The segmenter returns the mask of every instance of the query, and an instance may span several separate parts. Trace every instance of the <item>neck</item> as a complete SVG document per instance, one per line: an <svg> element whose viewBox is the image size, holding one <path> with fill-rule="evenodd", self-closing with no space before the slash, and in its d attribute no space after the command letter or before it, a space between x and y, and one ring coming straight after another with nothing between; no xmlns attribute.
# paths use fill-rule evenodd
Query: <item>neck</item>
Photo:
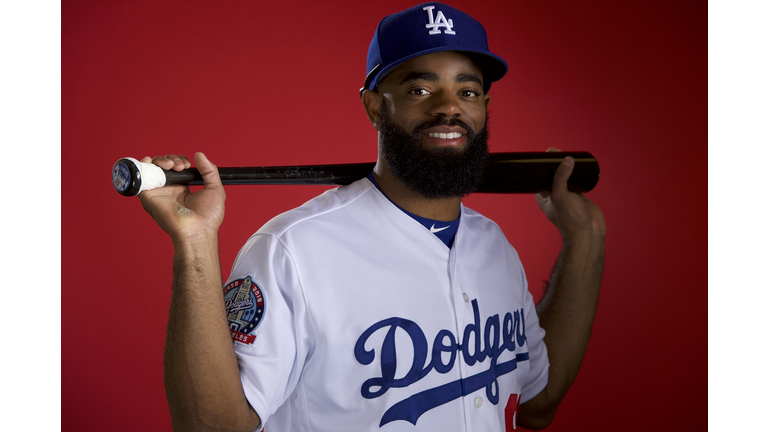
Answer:
<svg viewBox="0 0 768 432"><path fill-rule="evenodd" d="M380 156L373 171L373 176L379 186L389 199L402 208L413 214L426 218L442 221L453 221L459 217L460 211L461 197L457 197L433 199L429 199L413 192L409 189L399 180L393 176L386 163Z"/></svg>

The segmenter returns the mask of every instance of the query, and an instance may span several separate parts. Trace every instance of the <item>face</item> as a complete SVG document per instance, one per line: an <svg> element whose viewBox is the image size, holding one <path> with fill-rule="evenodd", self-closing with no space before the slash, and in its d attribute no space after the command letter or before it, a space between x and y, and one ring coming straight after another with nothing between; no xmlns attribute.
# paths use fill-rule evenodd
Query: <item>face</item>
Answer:
<svg viewBox="0 0 768 432"><path fill-rule="evenodd" d="M487 122L486 108L490 98L482 93L482 73L468 57L451 51L423 56L403 64L384 79L379 88L380 104L375 124L380 134L380 150L383 158L392 174L411 190L427 198L446 198L466 195L475 190L481 179L487 156Z"/></svg>
<svg viewBox="0 0 768 432"><path fill-rule="evenodd" d="M417 129L438 119L458 119L476 132L484 128L487 108L491 97L483 93L482 72L469 57L459 53L446 51L420 56L399 66L380 83L378 91L386 103L388 110L387 115L391 122L401 127L409 133L416 133ZM420 138L427 148L451 147L460 149L466 145L466 129L461 126L433 126L418 131Z"/></svg>

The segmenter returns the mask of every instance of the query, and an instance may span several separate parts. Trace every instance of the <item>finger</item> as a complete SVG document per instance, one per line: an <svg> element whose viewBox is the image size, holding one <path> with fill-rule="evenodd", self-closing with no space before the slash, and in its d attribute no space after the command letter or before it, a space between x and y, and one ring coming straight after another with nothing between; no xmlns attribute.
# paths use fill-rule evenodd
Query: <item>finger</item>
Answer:
<svg viewBox="0 0 768 432"><path fill-rule="evenodd" d="M535 198L539 207L543 209L544 207L545 206L549 204L551 200L551 195L548 193L537 193L536 195L535 193Z"/></svg>
<svg viewBox="0 0 768 432"><path fill-rule="evenodd" d="M554 147L550 147L545 151L548 152L560 152L563 151L559 149Z"/></svg>
<svg viewBox="0 0 768 432"><path fill-rule="evenodd" d="M192 165L191 161L185 156L183 155L178 155L179 157L182 161L184 165L184 169L189 169Z"/></svg>
<svg viewBox="0 0 768 432"><path fill-rule="evenodd" d="M195 153L195 163L204 181L204 189L210 189L223 188L217 167L211 162L207 158L202 152Z"/></svg>
<svg viewBox="0 0 768 432"><path fill-rule="evenodd" d="M145 163L152 163L152 158L148 157L150 156L146 156L140 160L140 162Z"/></svg>
<svg viewBox="0 0 768 432"><path fill-rule="evenodd" d="M175 164L173 160L163 156L157 156L153 158L152 159L152 163L166 170L169 170L173 168Z"/></svg>
<svg viewBox="0 0 768 432"><path fill-rule="evenodd" d="M173 154L169 154L165 156L165 158L173 161L174 165L172 167L173 170L178 171L185 169L185 164L179 155Z"/></svg>
<svg viewBox="0 0 768 432"><path fill-rule="evenodd" d="M552 195L553 199L558 199L566 196L568 192L567 187L567 181L573 171L574 162L573 157L567 156L560 164L555 173L552 190Z"/></svg>

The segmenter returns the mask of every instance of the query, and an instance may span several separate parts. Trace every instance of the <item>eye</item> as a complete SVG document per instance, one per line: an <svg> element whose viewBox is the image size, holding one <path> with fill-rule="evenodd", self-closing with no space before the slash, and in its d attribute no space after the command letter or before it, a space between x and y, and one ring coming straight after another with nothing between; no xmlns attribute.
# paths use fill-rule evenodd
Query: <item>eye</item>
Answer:
<svg viewBox="0 0 768 432"><path fill-rule="evenodd" d="M409 94L413 94L418 96L422 96L429 95L430 93L427 89L421 88L416 88L409 91Z"/></svg>
<svg viewBox="0 0 768 432"><path fill-rule="evenodd" d="M464 97L471 98L480 96L480 95L477 91L471 90L464 90L459 93L462 97Z"/></svg>

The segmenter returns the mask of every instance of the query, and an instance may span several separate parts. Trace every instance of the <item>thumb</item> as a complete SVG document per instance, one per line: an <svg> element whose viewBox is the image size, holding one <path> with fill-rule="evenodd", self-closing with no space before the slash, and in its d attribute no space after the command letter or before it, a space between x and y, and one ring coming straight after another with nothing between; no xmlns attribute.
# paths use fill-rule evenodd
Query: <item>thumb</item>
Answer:
<svg viewBox="0 0 768 432"><path fill-rule="evenodd" d="M204 181L204 189L218 188L222 188L221 180L216 165L209 161L207 157L201 152L197 152L194 157L196 165Z"/></svg>
<svg viewBox="0 0 768 432"><path fill-rule="evenodd" d="M555 173L553 182L552 193L553 198L557 200L568 195L567 182L573 171L574 165L574 159L568 155L560 164Z"/></svg>

